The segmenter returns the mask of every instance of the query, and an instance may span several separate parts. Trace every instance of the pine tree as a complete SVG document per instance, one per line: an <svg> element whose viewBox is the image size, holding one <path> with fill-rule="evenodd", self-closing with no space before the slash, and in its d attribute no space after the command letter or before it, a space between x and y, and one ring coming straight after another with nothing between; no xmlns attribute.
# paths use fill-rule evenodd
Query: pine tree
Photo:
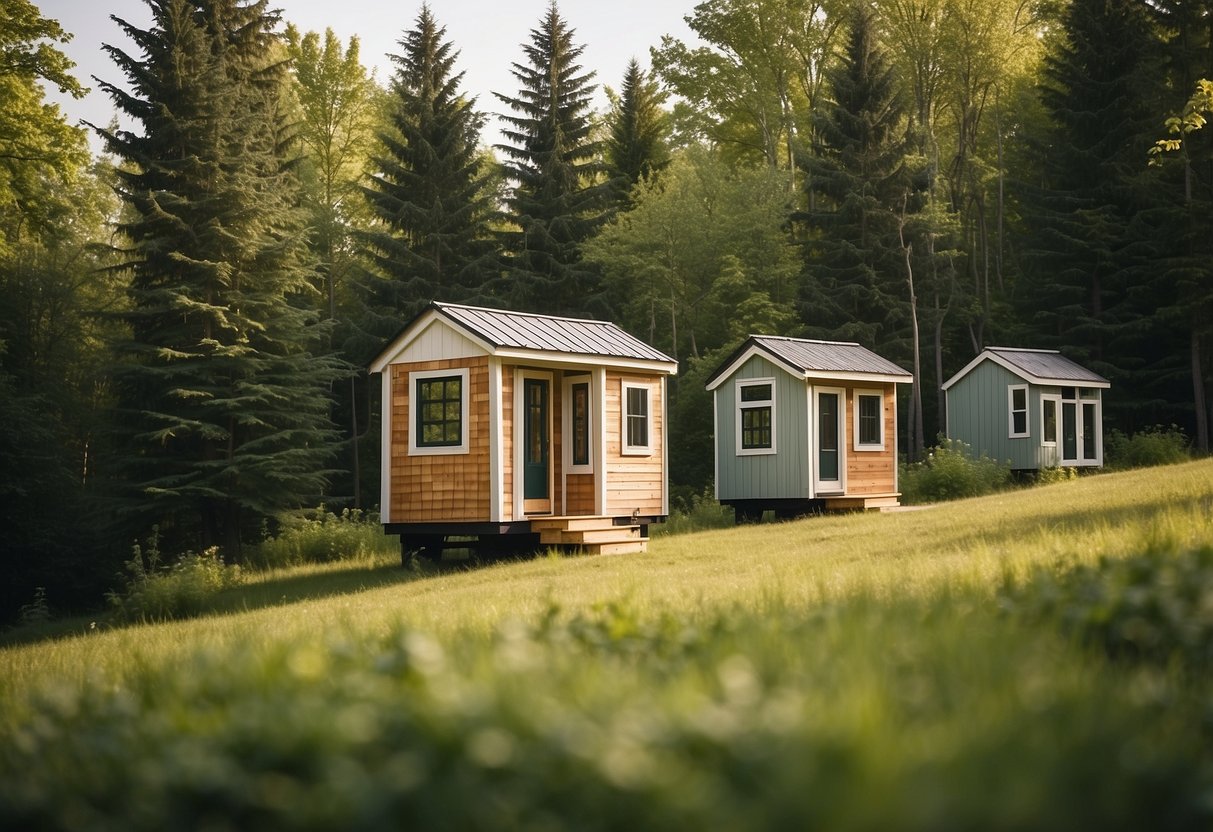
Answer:
<svg viewBox="0 0 1213 832"><path fill-rule="evenodd" d="M906 147L904 110L893 69L877 43L872 11L860 3L853 11L847 45L841 63L826 74L831 97L814 121L820 143L813 156L802 156L798 162L805 170L810 209L793 217L807 226L805 279L802 294L802 314L811 331L819 336L853 338L884 352L895 346L894 356L906 355L906 306L903 289L902 255L898 239L899 219L910 187L905 164Z"/></svg>
<svg viewBox="0 0 1213 832"><path fill-rule="evenodd" d="M284 75L275 28L278 14L266 11L267 0L148 0L153 22L146 31L115 19L140 50L141 57L105 46L130 83L130 93L112 84L101 84L125 114L142 125L142 132L101 130L109 149L123 161L118 187L132 217L120 227L127 239L131 341L121 346L123 359L115 371L126 434L127 511L145 530L152 521L182 546L222 545L229 557L238 557L242 538L257 531L266 518L319 498L325 489L325 462L332 453L327 391L339 368L333 359L310 352L321 334L317 319L297 298L312 287L306 242L298 208L299 189L284 151L290 144L282 108Z"/></svg>
<svg viewBox="0 0 1213 832"><path fill-rule="evenodd" d="M668 132L668 117L661 107L666 97L654 79L642 70L637 60L631 59L626 70L619 96L608 120L609 135L605 147L605 159L618 203L625 209L630 205L630 193L637 183L661 171L669 164L670 154L666 139Z"/></svg>
<svg viewBox="0 0 1213 832"><path fill-rule="evenodd" d="M1123 333L1140 330L1140 316L1149 313L1149 304L1128 303L1145 242L1136 217L1154 201L1149 184L1151 177L1143 162L1156 130L1157 117L1150 102L1159 72L1154 36L1143 6L1131 0L1074 0L1062 13L1060 38L1045 59L1040 97L1049 118L1046 134L1028 141L1029 163L1039 179L1024 189L1026 290L1019 296L1040 345L1056 347L1116 381L1127 381L1124 363L1144 345L1118 342Z"/></svg>
<svg viewBox="0 0 1213 832"><path fill-rule="evenodd" d="M463 72L453 72L458 55L427 5L423 5L413 28L399 41L404 54L392 57L398 67L392 89L394 103L389 129L379 134L381 153L373 160L378 169L365 193L383 229L364 237L375 275L382 280L373 282L375 302L388 327L379 334L388 334L434 299L458 302L483 301L498 266L495 244L486 226L491 213L487 171L477 148L483 117L474 110L475 101L460 94Z"/></svg>
<svg viewBox="0 0 1213 832"><path fill-rule="evenodd" d="M510 269L508 293L511 306L536 312L583 315L591 310L598 283L595 273L582 263L579 247L606 219L610 196L609 183L602 178L601 143L593 139L590 104L594 72L584 73L577 62L585 47L574 44L574 30L570 29L553 2L523 49L527 63L514 63L512 73L522 86L517 97L496 94L516 115L506 117L504 135L511 143L496 146L507 156L506 175L515 184L508 200L509 220L517 227L503 235Z"/></svg>

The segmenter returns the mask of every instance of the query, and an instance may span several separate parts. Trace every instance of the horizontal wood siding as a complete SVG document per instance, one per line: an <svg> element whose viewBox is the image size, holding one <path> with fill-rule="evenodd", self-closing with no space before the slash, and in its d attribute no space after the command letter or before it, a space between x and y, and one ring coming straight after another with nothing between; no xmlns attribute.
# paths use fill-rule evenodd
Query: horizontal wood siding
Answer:
<svg viewBox="0 0 1213 832"><path fill-rule="evenodd" d="M594 500L595 495L594 490L595 482L593 474L570 474L567 478L567 505L564 513L571 515L584 514L594 514L595 505Z"/></svg>
<svg viewBox="0 0 1213 832"><path fill-rule="evenodd" d="M810 494L808 395L806 384L761 356L753 356L717 389L717 432L715 444L718 463L720 499L804 499ZM736 452L736 379L774 378L775 453L739 456Z"/></svg>
<svg viewBox="0 0 1213 832"><path fill-rule="evenodd" d="M853 385L846 388L846 438L847 468L846 495L886 494L896 491L895 469L897 462L894 450L896 437L895 402L896 391L894 383ZM855 427L854 416L856 390L883 390L883 413L884 451L855 450Z"/></svg>
<svg viewBox="0 0 1213 832"><path fill-rule="evenodd" d="M608 369L606 376L605 411L606 450L605 469L607 488L605 513L614 516L630 515L636 510L642 515L662 515L662 494L664 483L663 455L665 438L664 410L661 376L622 373ZM648 385L650 389L650 409L652 413L652 430L650 454L642 456L625 455L621 453L622 444L621 385L624 380Z"/></svg>
<svg viewBox="0 0 1213 832"><path fill-rule="evenodd" d="M489 445L490 441L488 363L487 357L436 360L392 365L391 514L393 522L476 522L489 520ZM413 428L409 372L462 368L469 368L468 411L465 416L469 421L469 453L409 456L409 431Z"/></svg>

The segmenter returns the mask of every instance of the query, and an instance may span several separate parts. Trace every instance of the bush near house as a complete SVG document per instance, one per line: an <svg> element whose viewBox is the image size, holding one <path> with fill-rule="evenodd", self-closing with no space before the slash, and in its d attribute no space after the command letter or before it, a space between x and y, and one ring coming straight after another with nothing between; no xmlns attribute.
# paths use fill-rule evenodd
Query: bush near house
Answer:
<svg viewBox="0 0 1213 832"><path fill-rule="evenodd" d="M899 483L902 502L907 504L926 503L981 496L1008 487L1012 478L1009 464L1000 463L984 455L977 459L969 458L967 445L959 440L943 439L937 447L929 450L922 462L900 464Z"/></svg>
<svg viewBox="0 0 1213 832"><path fill-rule="evenodd" d="M1184 432L1176 425L1165 426L1155 425L1129 436L1117 429L1110 430L1105 437L1105 466L1112 469L1127 469L1172 464L1190 459L1190 443Z"/></svg>

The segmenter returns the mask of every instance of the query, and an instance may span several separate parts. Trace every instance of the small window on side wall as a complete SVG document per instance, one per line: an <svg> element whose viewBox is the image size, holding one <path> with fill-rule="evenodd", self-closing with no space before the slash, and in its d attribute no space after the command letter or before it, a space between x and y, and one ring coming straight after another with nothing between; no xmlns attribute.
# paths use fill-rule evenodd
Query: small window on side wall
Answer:
<svg viewBox="0 0 1213 832"><path fill-rule="evenodd" d="M651 387L645 384L622 382L621 387L622 400L621 453L625 455L651 455L652 424Z"/></svg>
<svg viewBox="0 0 1213 832"><path fill-rule="evenodd" d="M775 437L774 378L737 380L736 385L737 410L736 454L742 456L775 453Z"/></svg>
<svg viewBox="0 0 1213 832"><path fill-rule="evenodd" d="M884 451L884 396L881 390L856 390L854 394L854 448L858 451Z"/></svg>
<svg viewBox="0 0 1213 832"><path fill-rule="evenodd" d="M467 411L469 374L467 368L441 371L424 371L410 373L411 404L413 415L409 439L409 453L418 455L467 453L468 447L468 426Z"/></svg>
<svg viewBox="0 0 1213 832"><path fill-rule="evenodd" d="M579 469L590 466L590 384L586 382L576 382L570 385L571 411L570 415L572 436L571 465Z"/></svg>
<svg viewBox="0 0 1213 832"><path fill-rule="evenodd" d="M1021 438L1029 436L1028 419L1028 385L1014 385L1008 387L1009 421L1009 438Z"/></svg>

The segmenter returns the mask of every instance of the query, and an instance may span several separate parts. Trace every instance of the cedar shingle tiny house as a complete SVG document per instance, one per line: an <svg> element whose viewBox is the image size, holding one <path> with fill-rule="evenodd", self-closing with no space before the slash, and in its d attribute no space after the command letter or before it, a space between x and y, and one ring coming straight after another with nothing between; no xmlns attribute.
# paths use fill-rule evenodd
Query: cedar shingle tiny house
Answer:
<svg viewBox="0 0 1213 832"><path fill-rule="evenodd" d="M912 382L912 375L856 343L751 335L710 377L705 387L713 392L716 499L734 507L738 521L758 519L764 510L773 509L780 516L793 516L817 509L861 509L897 505L896 384Z"/></svg>
<svg viewBox="0 0 1213 832"><path fill-rule="evenodd" d="M990 346L943 385L946 396L947 437L965 442L974 456L985 455L997 461L1009 461L1014 470L1035 470L1059 466L1103 466L1102 391L1111 385L1100 375L1053 351Z"/></svg>
<svg viewBox="0 0 1213 832"><path fill-rule="evenodd" d="M678 369L675 361L608 322L542 316L435 302L400 332L371 363L369 370L382 376L382 450L381 519L388 534L401 534L402 551L436 555L449 536L474 537L488 546L578 545L592 552L643 551L647 523L663 520L668 513L666 421L666 379Z"/></svg>

